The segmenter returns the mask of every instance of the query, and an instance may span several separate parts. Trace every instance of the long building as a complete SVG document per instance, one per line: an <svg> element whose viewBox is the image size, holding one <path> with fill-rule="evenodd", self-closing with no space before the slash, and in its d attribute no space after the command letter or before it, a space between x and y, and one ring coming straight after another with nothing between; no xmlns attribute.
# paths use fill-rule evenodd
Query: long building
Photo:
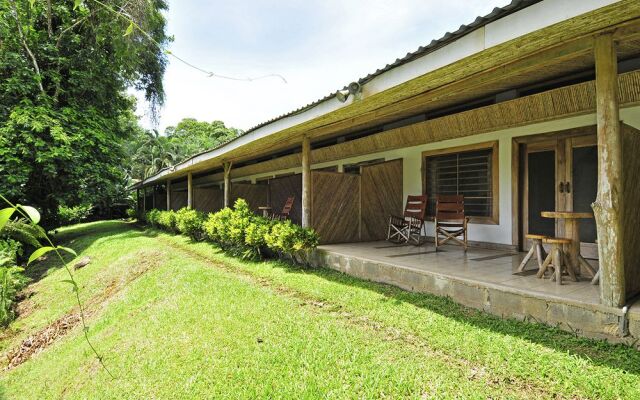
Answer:
<svg viewBox="0 0 640 400"><path fill-rule="evenodd" d="M640 86L640 3L636 0L516 0L470 23L321 99L255 127L226 144L194 156L137 184L140 210L192 207L209 213L233 204L236 198L245 198L258 213L260 207L281 208L287 197L295 196L291 220L317 230L323 243L313 257L314 263L364 278L449 297L462 304L502 316L543 322L591 336L625 341L640 338L640 303L633 308L633 300L640 292ZM385 244L389 214L402 214L407 195L425 194L429 197L427 216L433 217L437 194L464 194L470 247L467 252L452 246L435 253L432 242L416 247ZM526 235L533 232L552 237L579 236L579 251L591 268L580 267L580 279L556 284L516 268L531 245ZM560 212L593 213L576 223L562 218ZM432 239L435 227L428 217L425 237ZM556 212L557 218L542 217L544 211ZM591 279L597 269L599 279Z"/></svg>

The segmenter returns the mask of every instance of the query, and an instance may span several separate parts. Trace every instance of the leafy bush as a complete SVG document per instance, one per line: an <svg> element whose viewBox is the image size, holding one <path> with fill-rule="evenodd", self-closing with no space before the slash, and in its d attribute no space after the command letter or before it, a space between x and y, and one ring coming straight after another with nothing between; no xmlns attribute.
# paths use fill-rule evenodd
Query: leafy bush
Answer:
<svg viewBox="0 0 640 400"><path fill-rule="evenodd" d="M232 244L227 227L233 214L233 210L229 208L225 208L217 212L209 214L203 225L205 237L209 240L217 243L224 247Z"/></svg>
<svg viewBox="0 0 640 400"><path fill-rule="evenodd" d="M80 205L69 207L62 205L58 206L58 218L62 226L67 225L79 223L85 221L91 214L93 207L91 204L83 204L85 205Z"/></svg>
<svg viewBox="0 0 640 400"><path fill-rule="evenodd" d="M178 232L186 235L195 240L202 240L204 236L203 224L205 219L204 214L193 209L187 208L182 208L176 214L175 212L176 225Z"/></svg>
<svg viewBox="0 0 640 400"><path fill-rule="evenodd" d="M128 218L133 219L137 218L138 214L136 210L132 208L128 208L126 211L126 214Z"/></svg>
<svg viewBox="0 0 640 400"><path fill-rule="evenodd" d="M158 221L160 213L160 210L154 209L153 209L149 211L144 215L144 220L149 224L153 226L153 227L160 228L159 222Z"/></svg>
<svg viewBox="0 0 640 400"><path fill-rule="evenodd" d="M172 210L168 211L158 211L157 222L157 226L163 229L173 233L177 232L177 225L176 212Z"/></svg>
<svg viewBox="0 0 640 400"><path fill-rule="evenodd" d="M232 208L226 208L206 216L202 213L192 209L184 208L177 212L153 210L146 213L145 220L154 227L173 232L180 232L196 240L205 239L216 243L229 253L247 258L261 258L269 251L274 254L289 258L300 263L306 263L306 256L308 252L317 246L319 240L315 231L303 228L288 221L274 221L254 214L244 199L238 199Z"/></svg>
<svg viewBox="0 0 640 400"><path fill-rule="evenodd" d="M278 221L278 223L274 224L270 232L265 235L265 240L268 247L273 251L291 258L298 262L306 263L306 255L308 251L314 248L318 245L319 239L316 233L311 229L306 229L287 220L288 221Z"/></svg>

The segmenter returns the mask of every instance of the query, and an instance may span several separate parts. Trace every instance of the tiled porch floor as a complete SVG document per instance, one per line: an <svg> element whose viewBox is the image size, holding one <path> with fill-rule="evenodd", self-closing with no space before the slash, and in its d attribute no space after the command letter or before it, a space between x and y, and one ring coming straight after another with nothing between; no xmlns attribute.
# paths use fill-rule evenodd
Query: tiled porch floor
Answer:
<svg viewBox="0 0 640 400"><path fill-rule="evenodd" d="M563 283L560 287L548 279L538 279L534 273L525 276L513 275L526 253L511 253L507 251L469 248L466 254L460 246L444 246L436 253L433 243L426 243L419 247L408 245L397 245L387 242L368 242L364 243L332 244L320 246L320 249L350 257L354 257L380 263L384 263L444 276L503 287L546 297L552 297L584 303L599 304L599 285L590 285L590 279L584 275L578 282L572 282L568 279L563 279ZM537 270L537 262L531 259L526 270ZM597 260L588 260L593 265L597 268Z"/></svg>

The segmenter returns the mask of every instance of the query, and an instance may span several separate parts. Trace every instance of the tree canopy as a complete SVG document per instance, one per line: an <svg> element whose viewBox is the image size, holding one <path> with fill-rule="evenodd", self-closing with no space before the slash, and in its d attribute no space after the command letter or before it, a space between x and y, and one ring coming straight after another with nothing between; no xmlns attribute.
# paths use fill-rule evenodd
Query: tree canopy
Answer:
<svg viewBox="0 0 640 400"><path fill-rule="evenodd" d="M147 131L139 130L136 137L128 147L129 157L131 161L129 173L133 179L143 179L152 175L164 168L180 162L200 152L214 148L226 142L239 135L242 131L226 127L224 123L220 121L207 122L203 121L198 121L192 118L185 118L175 126L170 126L165 129L164 135L160 135L157 131Z"/></svg>
<svg viewBox="0 0 640 400"><path fill-rule="evenodd" d="M162 80L167 61L164 47L171 41L166 32L166 21L162 13L168 7L164 0L70 0L64 1L0 0L0 177L0 192L17 202L35 205L43 211L46 226L54 225L58 204L87 202L108 207L122 192L126 170L122 166L126 154L123 144L139 131L133 112L134 102L126 93L128 87L144 92L154 117L165 99ZM131 23L120 15L126 15L145 31L130 30Z"/></svg>

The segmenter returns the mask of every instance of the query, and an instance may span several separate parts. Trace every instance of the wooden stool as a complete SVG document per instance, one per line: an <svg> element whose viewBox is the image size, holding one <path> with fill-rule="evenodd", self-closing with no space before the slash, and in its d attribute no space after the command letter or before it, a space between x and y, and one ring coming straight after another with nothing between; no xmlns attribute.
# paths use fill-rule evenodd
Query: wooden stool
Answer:
<svg viewBox="0 0 640 400"><path fill-rule="evenodd" d="M542 246L542 241L548 237L543 235L531 234L526 234L525 237L532 240L532 246L527 254L517 269L517 272L523 272L527 264L535 253L538 265L539 271L542 267L543 263L546 256L545 252Z"/></svg>
<svg viewBox="0 0 640 400"><path fill-rule="evenodd" d="M577 281L574 271L568 259L566 254L563 250L563 246L571 244L571 239L561 238L544 238L543 242L552 246L551 252L549 254L546 258L541 268L537 274L538 278L542 278L547 269L551 267L554 271L550 278L552 281L555 280L557 285L562 285L562 273L564 269L567 272L572 281Z"/></svg>

